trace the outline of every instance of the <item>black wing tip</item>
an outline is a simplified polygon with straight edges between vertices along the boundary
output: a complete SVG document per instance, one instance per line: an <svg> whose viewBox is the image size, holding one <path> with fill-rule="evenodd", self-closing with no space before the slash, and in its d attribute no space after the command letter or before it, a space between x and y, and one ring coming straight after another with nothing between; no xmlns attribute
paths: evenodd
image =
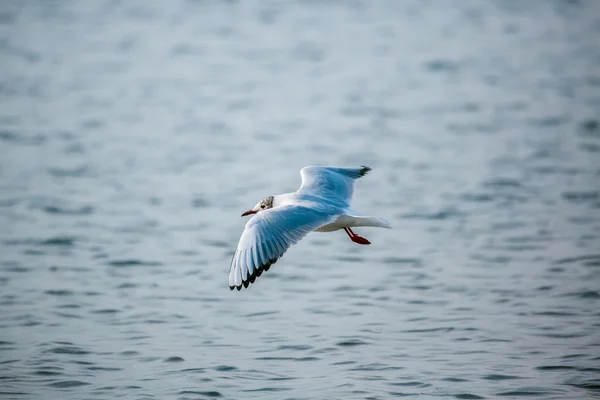
<svg viewBox="0 0 600 400"><path fill-rule="evenodd" d="M268 261L266 264L262 265L254 271L252 275L249 275L245 281L242 281L242 285L236 286L229 286L230 290L236 289L241 292L242 287L247 288L255 282L256 278L261 276L263 272L270 270L271 265L278 261L279 257L277 257Z"/></svg>
<svg viewBox="0 0 600 400"><path fill-rule="evenodd" d="M362 168L359 173L360 173L360 176L364 176L373 169L367 166L363 165L362 164Z"/></svg>

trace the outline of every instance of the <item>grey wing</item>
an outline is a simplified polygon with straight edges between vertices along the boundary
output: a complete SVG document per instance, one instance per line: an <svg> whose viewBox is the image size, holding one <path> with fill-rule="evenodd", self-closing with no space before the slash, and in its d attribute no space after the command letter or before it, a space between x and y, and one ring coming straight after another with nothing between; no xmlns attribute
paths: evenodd
<svg viewBox="0 0 600 400"><path fill-rule="evenodd" d="M290 205L271 209L258 213L248 222L242 234L232 260L229 275L229 286L232 291L235 287L240 291L242 286L247 287L283 255L290 247L312 231L336 219L337 215L328 214L308 207Z"/></svg>
<svg viewBox="0 0 600 400"><path fill-rule="evenodd" d="M367 174L372 169L365 166L358 168L327 167L309 166L303 168L300 172L302 179L302 184L298 192L314 194L323 197L337 197L349 205L352 198L354 190L354 181L359 178Z"/></svg>

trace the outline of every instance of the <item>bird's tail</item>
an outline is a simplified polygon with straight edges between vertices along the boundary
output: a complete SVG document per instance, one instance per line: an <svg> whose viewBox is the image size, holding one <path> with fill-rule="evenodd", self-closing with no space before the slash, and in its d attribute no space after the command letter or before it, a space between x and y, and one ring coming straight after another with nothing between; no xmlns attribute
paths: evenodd
<svg viewBox="0 0 600 400"><path fill-rule="evenodd" d="M382 218L370 216L352 216L353 222L351 226L355 226L357 227L361 226L374 227L379 227L383 228L392 229L392 227L389 222Z"/></svg>

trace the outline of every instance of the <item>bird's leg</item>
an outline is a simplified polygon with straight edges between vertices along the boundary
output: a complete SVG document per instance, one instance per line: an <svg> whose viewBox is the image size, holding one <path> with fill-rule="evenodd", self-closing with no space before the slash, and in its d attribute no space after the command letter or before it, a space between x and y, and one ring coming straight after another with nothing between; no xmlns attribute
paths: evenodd
<svg viewBox="0 0 600 400"><path fill-rule="evenodd" d="M365 238L356 234L349 228L344 228L344 229L352 241L356 243L364 245L368 245L372 243Z"/></svg>

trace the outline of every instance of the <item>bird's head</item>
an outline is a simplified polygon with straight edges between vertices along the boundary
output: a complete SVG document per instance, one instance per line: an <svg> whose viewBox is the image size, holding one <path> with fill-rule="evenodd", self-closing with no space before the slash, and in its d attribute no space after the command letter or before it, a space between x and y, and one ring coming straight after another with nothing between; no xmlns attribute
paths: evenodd
<svg viewBox="0 0 600 400"><path fill-rule="evenodd" d="M246 215L256 214L260 212L268 209L273 208L273 204L274 196L270 196L266 198L257 203L255 207L243 213L242 216L248 216Z"/></svg>

